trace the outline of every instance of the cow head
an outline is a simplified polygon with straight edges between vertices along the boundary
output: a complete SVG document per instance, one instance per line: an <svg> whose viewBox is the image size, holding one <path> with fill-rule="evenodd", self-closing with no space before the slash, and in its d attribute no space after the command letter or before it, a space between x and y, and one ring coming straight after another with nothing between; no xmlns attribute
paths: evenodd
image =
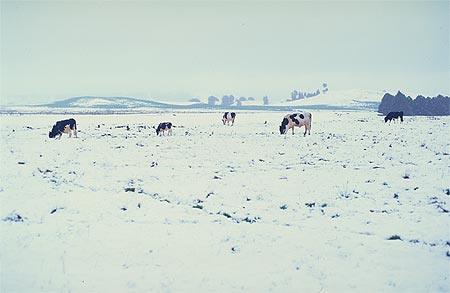
<svg viewBox="0 0 450 293"><path fill-rule="evenodd" d="M287 118L284 118L280 126L279 127L280 134L285 134L287 131L287 126L289 122Z"/></svg>
<svg viewBox="0 0 450 293"><path fill-rule="evenodd" d="M49 138L53 138L57 136L58 132L57 131L56 125L54 125L52 129L49 133Z"/></svg>

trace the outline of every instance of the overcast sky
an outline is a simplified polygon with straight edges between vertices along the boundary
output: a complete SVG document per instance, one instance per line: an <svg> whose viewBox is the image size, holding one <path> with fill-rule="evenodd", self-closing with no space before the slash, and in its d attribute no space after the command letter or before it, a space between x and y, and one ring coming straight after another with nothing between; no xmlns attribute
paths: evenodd
<svg viewBox="0 0 450 293"><path fill-rule="evenodd" d="M205 101L209 95L224 95L287 98L292 90L314 91L326 81L331 89L352 89L356 88L395 91L400 90L410 95L422 94L430 96L449 93L449 51L449 1L249 1L37 1L1 1L1 104L41 103L77 96L91 95L104 96L126 96L165 101L186 101L195 96Z"/></svg>

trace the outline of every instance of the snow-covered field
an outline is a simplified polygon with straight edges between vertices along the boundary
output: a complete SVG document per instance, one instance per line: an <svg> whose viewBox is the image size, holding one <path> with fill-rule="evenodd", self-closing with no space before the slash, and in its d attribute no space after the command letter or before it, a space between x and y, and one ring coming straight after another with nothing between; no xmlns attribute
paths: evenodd
<svg viewBox="0 0 450 293"><path fill-rule="evenodd" d="M70 117L58 115L0 116L1 151L0 187L1 209L1 292L450 292L450 229L449 225L450 195L449 117L406 117L403 124L385 124L383 118L372 112L313 112L312 133L303 138L303 128L285 136L278 133L278 127L285 112L238 112L235 126L223 126L219 112L172 112L143 115L76 115L80 138L48 139L48 132L55 121ZM150 127L162 121L172 121L176 126L172 136L158 137Z"/></svg>

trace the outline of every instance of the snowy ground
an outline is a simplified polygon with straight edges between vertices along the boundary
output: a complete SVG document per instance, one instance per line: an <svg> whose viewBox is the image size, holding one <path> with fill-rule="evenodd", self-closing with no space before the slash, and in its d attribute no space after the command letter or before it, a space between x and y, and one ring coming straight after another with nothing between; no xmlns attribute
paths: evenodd
<svg viewBox="0 0 450 293"><path fill-rule="evenodd" d="M142 115L90 116L77 115L79 138L48 139L48 132L55 121L70 117L55 115L0 116L1 152L0 188L1 208L1 292L369 292L450 292L450 230L449 226L450 194L449 117L406 117L403 124L384 124L382 117L370 112L323 112L314 112L311 136L303 137L303 129L297 129L295 135L279 135L278 126L285 112L239 112L234 126L222 126L220 113L169 113ZM172 121L176 126L172 137L156 137L154 130L148 127L162 121Z"/></svg>

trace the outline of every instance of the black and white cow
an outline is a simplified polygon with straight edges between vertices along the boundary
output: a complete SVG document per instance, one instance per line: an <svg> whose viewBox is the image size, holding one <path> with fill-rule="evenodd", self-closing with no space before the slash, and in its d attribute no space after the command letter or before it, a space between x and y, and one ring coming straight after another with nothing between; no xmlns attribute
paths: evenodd
<svg viewBox="0 0 450 293"><path fill-rule="evenodd" d="M57 121L55 125L53 125L52 129L49 133L49 138L53 138L58 137L56 138L60 139L63 133L68 133L70 138L72 134L73 131L75 137L77 137L77 128L75 119L71 118L66 120Z"/></svg>
<svg viewBox="0 0 450 293"><path fill-rule="evenodd" d="M402 123L403 121L403 111L398 111L400 112L389 112L385 118L384 119L385 123L389 120L390 123L393 119L395 123L396 118L397 120L399 117Z"/></svg>
<svg viewBox="0 0 450 293"><path fill-rule="evenodd" d="M279 128L280 132L280 134L286 134L289 129L292 129L292 134L294 134L294 127L300 127L305 126L305 130L304 135L305 137L308 131L309 136L310 134L312 118L312 114L308 112L303 112L301 113L297 113L287 114L283 119L281 124Z"/></svg>
<svg viewBox="0 0 450 293"><path fill-rule="evenodd" d="M234 125L234 121L236 116L236 113L234 112L225 112L223 116L222 121L224 125L228 123L229 126L229 122L233 123L230 125Z"/></svg>
<svg viewBox="0 0 450 293"><path fill-rule="evenodd" d="M172 133L172 126L173 126L171 122L161 122L156 129L156 133L157 135L161 135L165 133L167 131L170 136Z"/></svg>

